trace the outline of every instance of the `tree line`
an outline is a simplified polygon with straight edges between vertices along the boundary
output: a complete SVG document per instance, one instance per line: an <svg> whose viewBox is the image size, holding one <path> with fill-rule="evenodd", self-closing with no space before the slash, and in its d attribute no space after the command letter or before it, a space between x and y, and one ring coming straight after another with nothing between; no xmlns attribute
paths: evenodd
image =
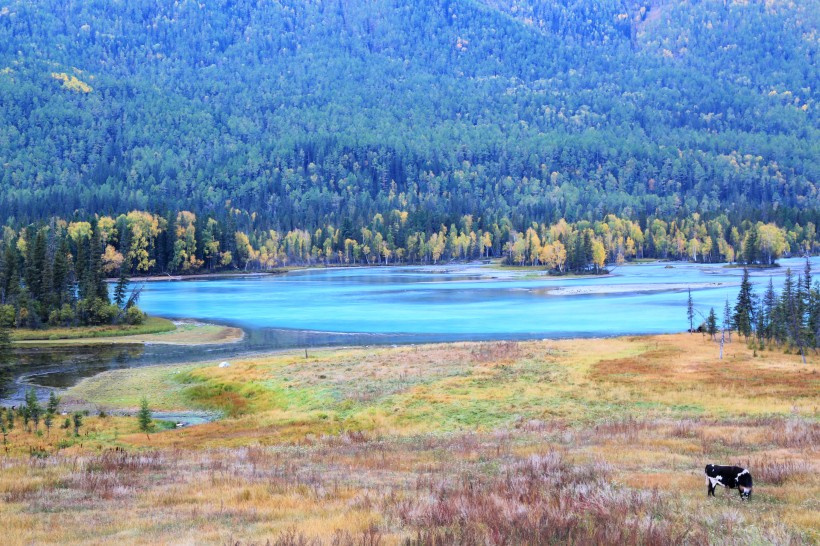
<svg viewBox="0 0 820 546"><path fill-rule="evenodd" d="M253 222L253 215L233 208L218 217L200 216L185 210L160 214L136 210L125 214L70 221L57 218L16 229L6 225L0 243L0 324L4 326L87 325L142 321L142 314L135 305L137 295L127 291L128 281L134 275L185 274L220 271L266 271L291 265L363 265L436 264L444 262L501 258L510 265L543 267L558 274L600 272L609 264L621 264L632 259L653 258L711 262L735 262L770 265L783 254L811 254L818 249L816 228L812 222L787 228L768 223L744 221L734 225L725 214L705 221L698 213L668 222L657 218L635 221L610 215L599 221L535 223L519 232L507 218L495 223L466 214L453 223L428 230L415 223L408 212L397 210L375 215L367 225L357 227L351 222L309 230L298 228L283 232L260 229L241 230L237 226ZM106 280L118 277L112 293Z"/></svg>
<svg viewBox="0 0 820 546"><path fill-rule="evenodd" d="M112 271L106 256L108 237L113 226L108 224L105 219L70 223L54 219L46 225L29 226L18 231L5 228L0 255L0 328L17 327L39 328L47 324L53 326L97 325L117 323L140 324L145 316L136 306L138 292L128 289L127 267L120 268L118 281L115 287L112 302L106 277ZM137 246L133 250L139 255L141 251Z"/></svg>
<svg viewBox="0 0 820 546"><path fill-rule="evenodd" d="M306 2L298 0L201 3L142 0L116 3L47 1L10 3L0 23L0 218L21 226L55 216L117 215L132 210L189 210L199 217L219 216L226 204L254 215L239 231L309 232L314 247L316 230L352 224L341 239L358 239L376 215L406 210L409 224L426 237L459 223L465 215L484 218L483 232L508 220L512 229L525 233L534 223L597 221L610 214L635 221L728 215L733 226L745 220L788 226L820 222L819 92L816 39L817 1L795 0L796 7L763 2L662 2L631 0L476 2L455 0Z"/></svg>
<svg viewBox="0 0 820 546"><path fill-rule="evenodd" d="M748 269L744 271L736 302L731 307L727 299L720 326L715 308L711 309L702 327L714 340L719 331L724 337L727 332L736 331L748 341L755 343L762 349L766 346L775 346L797 351L801 354L804 364L806 351L811 349L816 351L820 345L820 282L814 280L810 263L807 258L803 271L795 276L791 269L787 269L782 290L778 294L771 279L762 293L756 293L750 281ZM691 323L692 305L690 294L688 315Z"/></svg>

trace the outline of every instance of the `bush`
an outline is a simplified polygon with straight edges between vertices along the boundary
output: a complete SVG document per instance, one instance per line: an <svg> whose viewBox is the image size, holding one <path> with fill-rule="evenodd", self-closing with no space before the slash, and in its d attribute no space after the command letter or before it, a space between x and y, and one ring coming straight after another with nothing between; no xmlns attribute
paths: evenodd
<svg viewBox="0 0 820 546"><path fill-rule="evenodd" d="M84 324L92 325L111 324L119 313L119 308L115 305L110 304L106 301L100 298L94 298L90 299L84 299L77 302L77 313Z"/></svg>
<svg viewBox="0 0 820 546"><path fill-rule="evenodd" d="M0 305L0 327L10 328L15 326L15 322L16 314L14 306L9 304Z"/></svg>
<svg viewBox="0 0 820 546"><path fill-rule="evenodd" d="M48 324L52 326L56 326L61 325L60 314L59 310L54 310L49 313L48 320Z"/></svg>
<svg viewBox="0 0 820 546"><path fill-rule="evenodd" d="M75 319L75 313L70 304L63 304L63 305L59 312L60 320L63 325L67 326L73 323Z"/></svg>
<svg viewBox="0 0 820 546"><path fill-rule="evenodd" d="M125 320L127 324L132 325L138 325L143 324L145 318L145 314L138 308L136 306L132 306L127 309L125 315Z"/></svg>
<svg viewBox="0 0 820 546"><path fill-rule="evenodd" d="M52 326L70 326L74 321L75 315L73 310L69 304L64 304L60 309L56 309L51 311L48 316L48 323Z"/></svg>

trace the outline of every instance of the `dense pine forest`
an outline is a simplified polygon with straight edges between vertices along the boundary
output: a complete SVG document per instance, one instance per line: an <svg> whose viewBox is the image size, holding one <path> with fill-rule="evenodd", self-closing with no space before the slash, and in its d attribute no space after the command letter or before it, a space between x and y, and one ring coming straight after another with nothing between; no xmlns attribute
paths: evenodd
<svg viewBox="0 0 820 546"><path fill-rule="evenodd" d="M58 2L9 2L0 13L0 219L17 227L55 216L81 220L142 210L164 215L185 209L249 232L338 229L347 221L356 235L379 214L406 213L409 229L431 235L472 215L476 230L506 223L523 233L534 223L601 221L609 214L646 224L649 216L667 222L697 213L707 220L725 213L734 226L744 220L773 222L785 228L819 222L817 182L820 177L817 50L820 7L812 0L782 1L484 0L257 2Z"/></svg>
<svg viewBox="0 0 820 546"><path fill-rule="evenodd" d="M694 318L698 313L704 320L698 330L709 335L714 341L720 331L721 347L727 340L731 341L732 332L736 331L743 336L750 346L763 350L767 347L785 347L787 351L793 350L801 355L805 365L807 349L811 349L816 352L820 344L820 282L815 280L808 258L802 272L795 275L790 268L786 270L784 285L780 294L775 291L771 276L768 285L762 294L756 294L750 279L748 269L744 269L743 276L735 304L731 307L728 298L722 313L722 321L718 319L718 314L713 307L706 316L696 310L690 293L687 313L690 321L690 331L694 331Z"/></svg>
<svg viewBox="0 0 820 546"><path fill-rule="evenodd" d="M86 302L70 319L92 322L124 312L123 302L103 310L105 276L274 268L282 265L432 263L461 259L504 258L509 264L545 266L558 272L595 272L611 263L647 257L771 264L779 255L815 253L820 212L820 130L817 59L820 7L813 1L542 0L304 1L254 2L60 2L49 0L35 3L14 1L0 9L0 218L3 223L0 304L13 306L16 322L57 322L66 299Z"/></svg>

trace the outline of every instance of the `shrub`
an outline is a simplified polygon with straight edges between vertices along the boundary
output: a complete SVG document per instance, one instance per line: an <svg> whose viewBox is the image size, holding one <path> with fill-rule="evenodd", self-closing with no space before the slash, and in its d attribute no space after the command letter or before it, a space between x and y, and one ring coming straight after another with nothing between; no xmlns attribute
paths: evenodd
<svg viewBox="0 0 820 546"><path fill-rule="evenodd" d="M14 306L9 304L0 305L0 327L10 328L15 326L15 322L16 314Z"/></svg>
<svg viewBox="0 0 820 546"><path fill-rule="evenodd" d="M60 325L61 324L60 317L60 313L58 310L54 310L49 313L48 320L49 325L56 326Z"/></svg>
<svg viewBox="0 0 820 546"><path fill-rule="evenodd" d="M77 302L77 313L81 320L84 324L93 325L110 324L119 315L119 308L115 305L110 304L101 298L94 298L90 299L84 299Z"/></svg>
<svg viewBox="0 0 820 546"><path fill-rule="evenodd" d="M69 304L63 304L63 306L59 309L52 310L49 314L48 319L48 323L52 326L68 326L72 324L75 318L75 312Z"/></svg>
<svg viewBox="0 0 820 546"><path fill-rule="evenodd" d="M132 325L142 325L145 319L145 315L137 306L132 306L127 309L125 313L125 320L127 324Z"/></svg>
<svg viewBox="0 0 820 546"><path fill-rule="evenodd" d="M75 314L73 308L68 304L64 304L60 310L59 315L60 321L62 324L67 326L74 322L75 318Z"/></svg>

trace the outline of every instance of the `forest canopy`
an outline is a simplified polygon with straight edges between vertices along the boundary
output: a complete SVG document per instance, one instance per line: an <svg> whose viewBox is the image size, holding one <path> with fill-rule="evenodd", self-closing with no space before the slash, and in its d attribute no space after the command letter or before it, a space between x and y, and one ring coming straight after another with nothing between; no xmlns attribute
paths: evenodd
<svg viewBox="0 0 820 546"><path fill-rule="evenodd" d="M650 230L654 220L681 225L694 217L733 226L774 223L787 232L817 225L820 215L817 186L820 175L817 54L820 6L814 1L541 0L299 1L61 2L9 2L0 13L0 221L16 229L55 217L79 221L140 211L175 220L181 210L252 237L302 230L311 235L332 227L363 244L361 231L398 210L410 230L429 238L471 217L471 231L525 233L533 226L603 222L611 214ZM194 267L203 255L184 258Z"/></svg>

